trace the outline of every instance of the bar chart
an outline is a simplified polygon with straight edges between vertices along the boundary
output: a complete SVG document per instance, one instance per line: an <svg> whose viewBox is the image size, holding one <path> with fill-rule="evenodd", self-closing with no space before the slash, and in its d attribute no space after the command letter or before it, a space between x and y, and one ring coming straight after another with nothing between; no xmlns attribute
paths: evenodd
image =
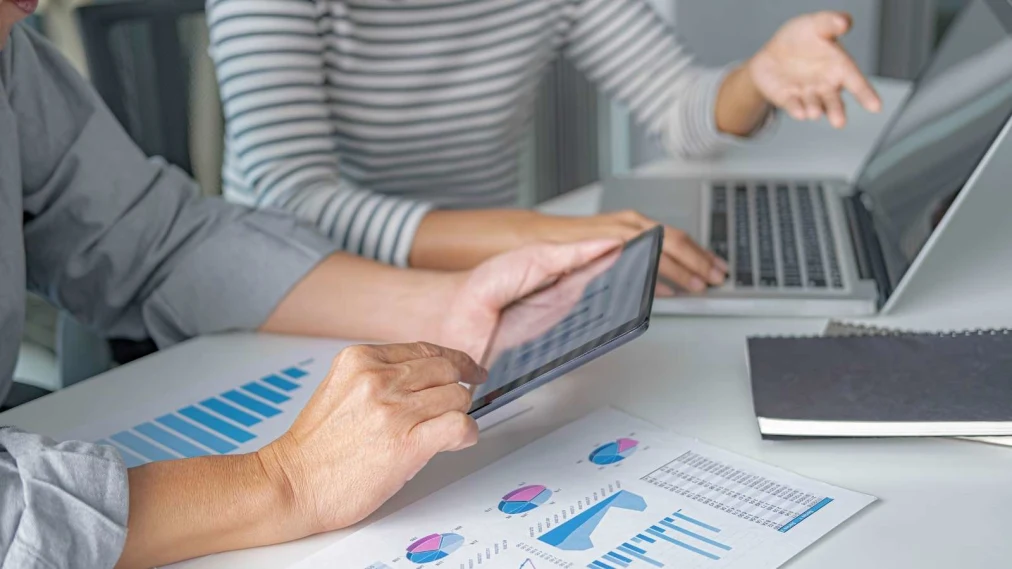
<svg viewBox="0 0 1012 569"><path fill-rule="evenodd" d="M161 414L127 429L117 431L94 442L114 447L120 453L127 467L133 467L157 461L227 454L258 438L253 428L286 414L297 413L299 409L288 406L294 392L303 389L303 384L309 373L303 366L291 366L253 381L244 383L221 393L181 407L172 412Z"/></svg>
<svg viewBox="0 0 1012 569"><path fill-rule="evenodd" d="M726 552L731 552L733 548L720 540L721 529L678 510L660 520L656 523L588 565L588 569L604 569L631 568L639 566L665 567L665 563L659 560L672 557L670 550L674 549L688 553L702 560L719 561Z"/></svg>

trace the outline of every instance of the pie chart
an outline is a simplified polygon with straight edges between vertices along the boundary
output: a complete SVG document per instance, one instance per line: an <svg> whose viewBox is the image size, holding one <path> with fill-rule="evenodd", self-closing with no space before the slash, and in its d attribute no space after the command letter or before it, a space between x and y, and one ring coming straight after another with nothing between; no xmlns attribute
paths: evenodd
<svg viewBox="0 0 1012 569"><path fill-rule="evenodd" d="M450 533L443 534L432 534L422 538L409 545L406 551L406 556L408 560L414 563L426 564L443 559L459 549L464 543L464 538L458 534Z"/></svg>
<svg viewBox="0 0 1012 569"><path fill-rule="evenodd" d="M521 514L537 508L547 502L551 497L553 492L542 485L529 485L513 491L503 496L498 506L499 511L508 514Z"/></svg>
<svg viewBox="0 0 1012 569"><path fill-rule="evenodd" d="M592 463L599 465L608 465L620 462L632 455L637 449L639 442L633 439L625 438L621 438L613 442L610 442L599 447L590 454L589 459Z"/></svg>

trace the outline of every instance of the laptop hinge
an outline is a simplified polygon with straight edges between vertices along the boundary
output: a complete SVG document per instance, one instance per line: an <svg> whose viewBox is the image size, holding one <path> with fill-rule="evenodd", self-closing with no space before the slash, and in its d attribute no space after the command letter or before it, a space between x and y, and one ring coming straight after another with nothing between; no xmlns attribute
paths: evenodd
<svg viewBox="0 0 1012 569"><path fill-rule="evenodd" d="M879 294L878 305L880 309L892 293L892 285L888 275L880 243L870 213L861 199L862 194L858 192L844 200L847 219L860 277L864 279L873 279L876 283Z"/></svg>

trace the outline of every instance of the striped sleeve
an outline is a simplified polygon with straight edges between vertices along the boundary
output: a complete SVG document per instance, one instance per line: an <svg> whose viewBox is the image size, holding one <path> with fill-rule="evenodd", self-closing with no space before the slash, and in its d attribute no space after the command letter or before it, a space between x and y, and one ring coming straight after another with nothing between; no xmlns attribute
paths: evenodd
<svg viewBox="0 0 1012 569"><path fill-rule="evenodd" d="M324 30L334 26L326 3L309 0L207 0L207 14L211 40L211 54L215 62L226 123L227 151L224 182L227 197L252 205L286 209L318 227L345 251L406 267L415 232L431 206L423 202L390 197L360 188L340 176L338 148L327 100Z"/></svg>
<svg viewBox="0 0 1012 569"><path fill-rule="evenodd" d="M565 49L566 56L606 93L627 104L636 119L661 140L669 153L689 157L711 156L741 138L719 132L716 124L715 107L718 92L729 68L709 69L696 64L693 56L677 39L673 31L645 0L578 0Z"/></svg>

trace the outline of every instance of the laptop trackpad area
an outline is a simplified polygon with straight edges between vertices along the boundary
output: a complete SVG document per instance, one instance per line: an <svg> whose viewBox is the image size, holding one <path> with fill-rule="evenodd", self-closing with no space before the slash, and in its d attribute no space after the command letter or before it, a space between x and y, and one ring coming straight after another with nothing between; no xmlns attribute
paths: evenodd
<svg viewBox="0 0 1012 569"><path fill-rule="evenodd" d="M635 210L652 219L664 224L684 231L697 241L702 240L703 192L703 181L698 179L652 178L624 178L605 181L601 209L603 213L627 210Z"/></svg>

